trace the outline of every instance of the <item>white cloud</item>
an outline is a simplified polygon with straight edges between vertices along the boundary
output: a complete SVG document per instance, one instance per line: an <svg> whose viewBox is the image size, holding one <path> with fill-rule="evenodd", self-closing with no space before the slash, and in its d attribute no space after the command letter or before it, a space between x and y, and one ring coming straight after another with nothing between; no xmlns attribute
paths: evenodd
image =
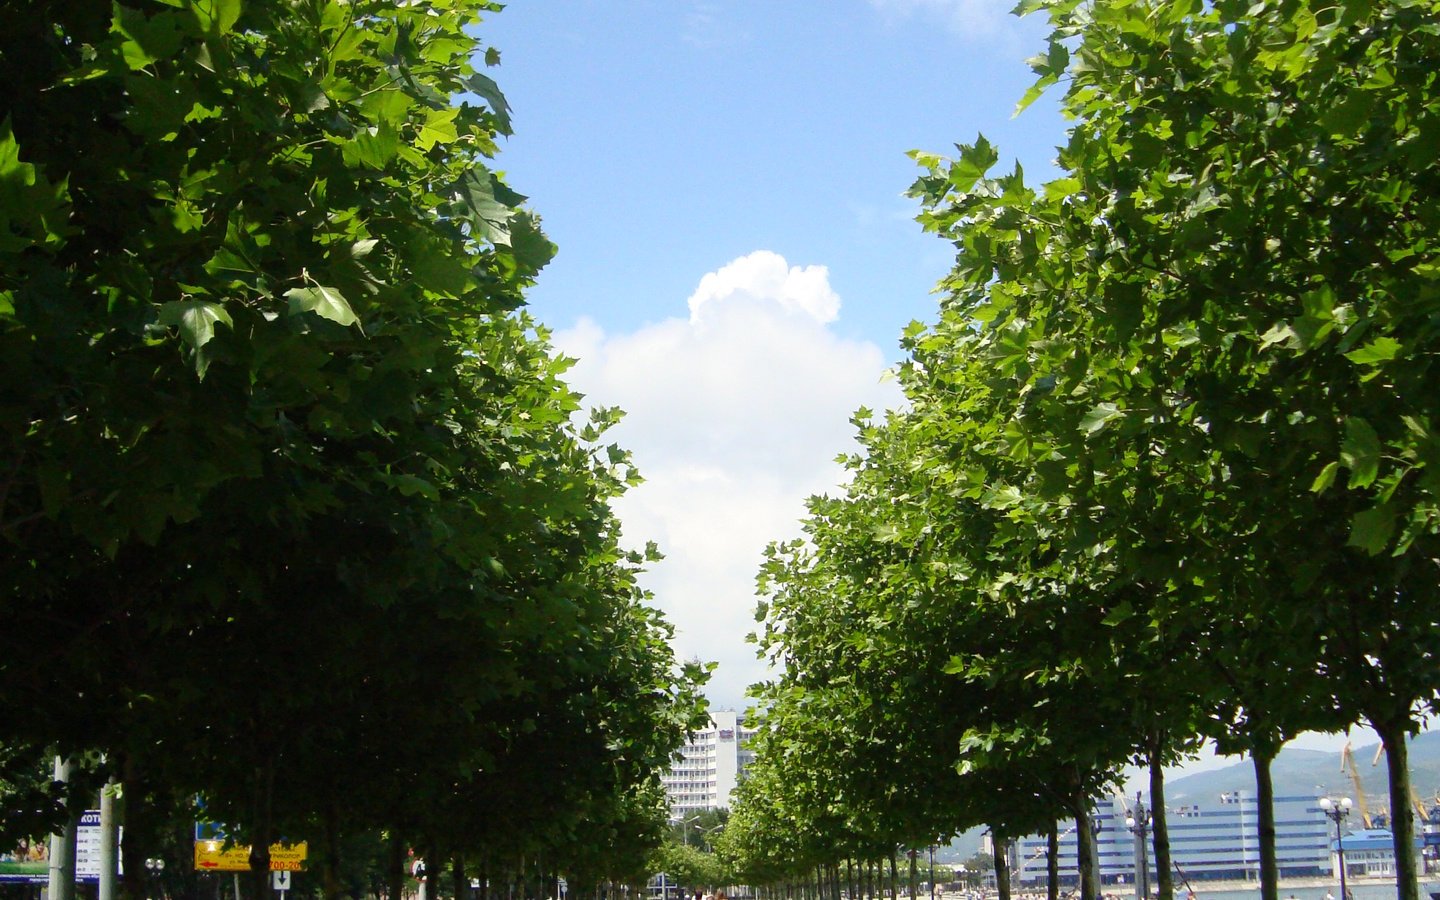
<svg viewBox="0 0 1440 900"><path fill-rule="evenodd" d="M685 15L682 34L683 41L703 50L721 50L748 42L750 38L749 33L739 27L733 17L727 18L720 5L704 0L697 0Z"/></svg>
<svg viewBox="0 0 1440 900"><path fill-rule="evenodd" d="M1009 31L1016 20L1009 14L1014 5L1013 0L868 0L872 6L891 21L914 16L944 24L963 37L985 38Z"/></svg>
<svg viewBox="0 0 1440 900"><path fill-rule="evenodd" d="M880 381L886 357L875 344L843 339L830 329L842 306L823 266L792 267L778 254L759 250L704 276L688 301L690 316L669 318L629 334L608 334L588 319L554 336L558 349L579 359L570 381L595 404L621 406L628 414L612 438L632 451L646 481L616 504L629 543L657 540L667 557L646 579L676 630L677 653L721 662L708 693L717 705L741 705L744 687L764 674L744 636L755 627L753 582L767 541L797 536L807 495L833 491L844 476L834 456L854 448L850 416L859 405L880 409L899 401L898 389Z"/></svg>
<svg viewBox="0 0 1440 900"><path fill-rule="evenodd" d="M803 312L822 324L834 321L839 315L840 299L828 285L828 268L822 266L788 267L785 259L778 254L764 250L754 252L704 276L688 301L692 322L699 322L705 316L705 308L741 302L760 305L777 303L788 312Z"/></svg>

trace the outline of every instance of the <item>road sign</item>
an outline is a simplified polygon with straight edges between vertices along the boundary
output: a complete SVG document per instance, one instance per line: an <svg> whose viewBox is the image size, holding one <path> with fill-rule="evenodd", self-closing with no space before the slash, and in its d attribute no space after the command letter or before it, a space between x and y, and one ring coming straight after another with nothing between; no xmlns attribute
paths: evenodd
<svg viewBox="0 0 1440 900"><path fill-rule="evenodd" d="M201 840L194 843L194 866L197 871L232 872L249 871L249 861L250 849L248 845L232 844L227 848L223 840ZM306 841L291 845L271 844L270 849L270 870L275 871L303 871L303 865L308 856L308 846Z"/></svg>
<svg viewBox="0 0 1440 900"><path fill-rule="evenodd" d="M276 870L272 872L272 886L275 890L283 892L291 889L292 872L289 870Z"/></svg>

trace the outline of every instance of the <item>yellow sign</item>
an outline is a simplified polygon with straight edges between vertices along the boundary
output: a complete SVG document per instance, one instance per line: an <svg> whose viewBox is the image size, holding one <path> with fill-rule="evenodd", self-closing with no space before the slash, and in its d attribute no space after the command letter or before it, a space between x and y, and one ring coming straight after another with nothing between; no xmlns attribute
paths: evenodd
<svg viewBox="0 0 1440 900"><path fill-rule="evenodd" d="M250 846L234 844L227 848L223 840L204 840L194 842L194 866L197 871L232 872L249 871ZM305 841L290 845L274 844L270 846L270 871L301 871L308 854L308 846Z"/></svg>

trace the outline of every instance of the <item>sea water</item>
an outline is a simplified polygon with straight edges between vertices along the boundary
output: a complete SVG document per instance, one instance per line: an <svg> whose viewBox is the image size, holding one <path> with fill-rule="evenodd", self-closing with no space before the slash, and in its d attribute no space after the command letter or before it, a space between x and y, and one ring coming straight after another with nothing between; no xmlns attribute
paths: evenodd
<svg viewBox="0 0 1440 900"><path fill-rule="evenodd" d="M1371 882L1346 885L1354 900L1396 900L1396 887L1393 882L1388 884ZM1278 892L1281 899L1292 898L1296 900L1325 900L1327 893L1338 900L1340 893L1338 882L1329 886L1287 888L1282 886ZM1202 883L1195 883L1198 900L1256 900L1260 895L1258 882L1252 889L1235 889L1216 891L1205 890ZM1440 883L1422 882L1420 886L1420 900L1430 900L1431 892L1440 891ZM1175 895L1177 899L1186 896L1183 884L1176 884Z"/></svg>

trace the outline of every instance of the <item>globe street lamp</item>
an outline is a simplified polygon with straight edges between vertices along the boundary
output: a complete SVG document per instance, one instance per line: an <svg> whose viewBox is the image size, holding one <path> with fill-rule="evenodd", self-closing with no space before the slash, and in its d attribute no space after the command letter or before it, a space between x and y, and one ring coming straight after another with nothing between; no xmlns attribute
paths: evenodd
<svg viewBox="0 0 1440 900"><path fill-rule="evenodd" d="M1341 900L1349 900L1346 884L1346 869L1341 828L1341 823L1349 814L1353 805L1350 797L1341 797L1337 802L1329 797L1325 797L1320 799L1320 806L1325 816L1335 823L1336 842L1341 893Z"/></svg>
<svg viewBox="0 0 1440 900"><path fill-rule="evenodd" d="M159 858L147 858L144 863L145 867L149 872L152 879L158 879L163 872L165 865L164 860ZM163 883L160 887L160 893L163 898L164 892Z"/></svg>
<svg viewBox="0 0 1440 900"><path fill-rule="evenodd" d="M1137 792L1134 810L1125 820L1126 826L1135 836L1135 873L1136 895L1139 900L1147 900L1149 895L1148 874L1148 852L1146 841L1151 821L1151 815L1141 799L1141 795Z"/></svg>

